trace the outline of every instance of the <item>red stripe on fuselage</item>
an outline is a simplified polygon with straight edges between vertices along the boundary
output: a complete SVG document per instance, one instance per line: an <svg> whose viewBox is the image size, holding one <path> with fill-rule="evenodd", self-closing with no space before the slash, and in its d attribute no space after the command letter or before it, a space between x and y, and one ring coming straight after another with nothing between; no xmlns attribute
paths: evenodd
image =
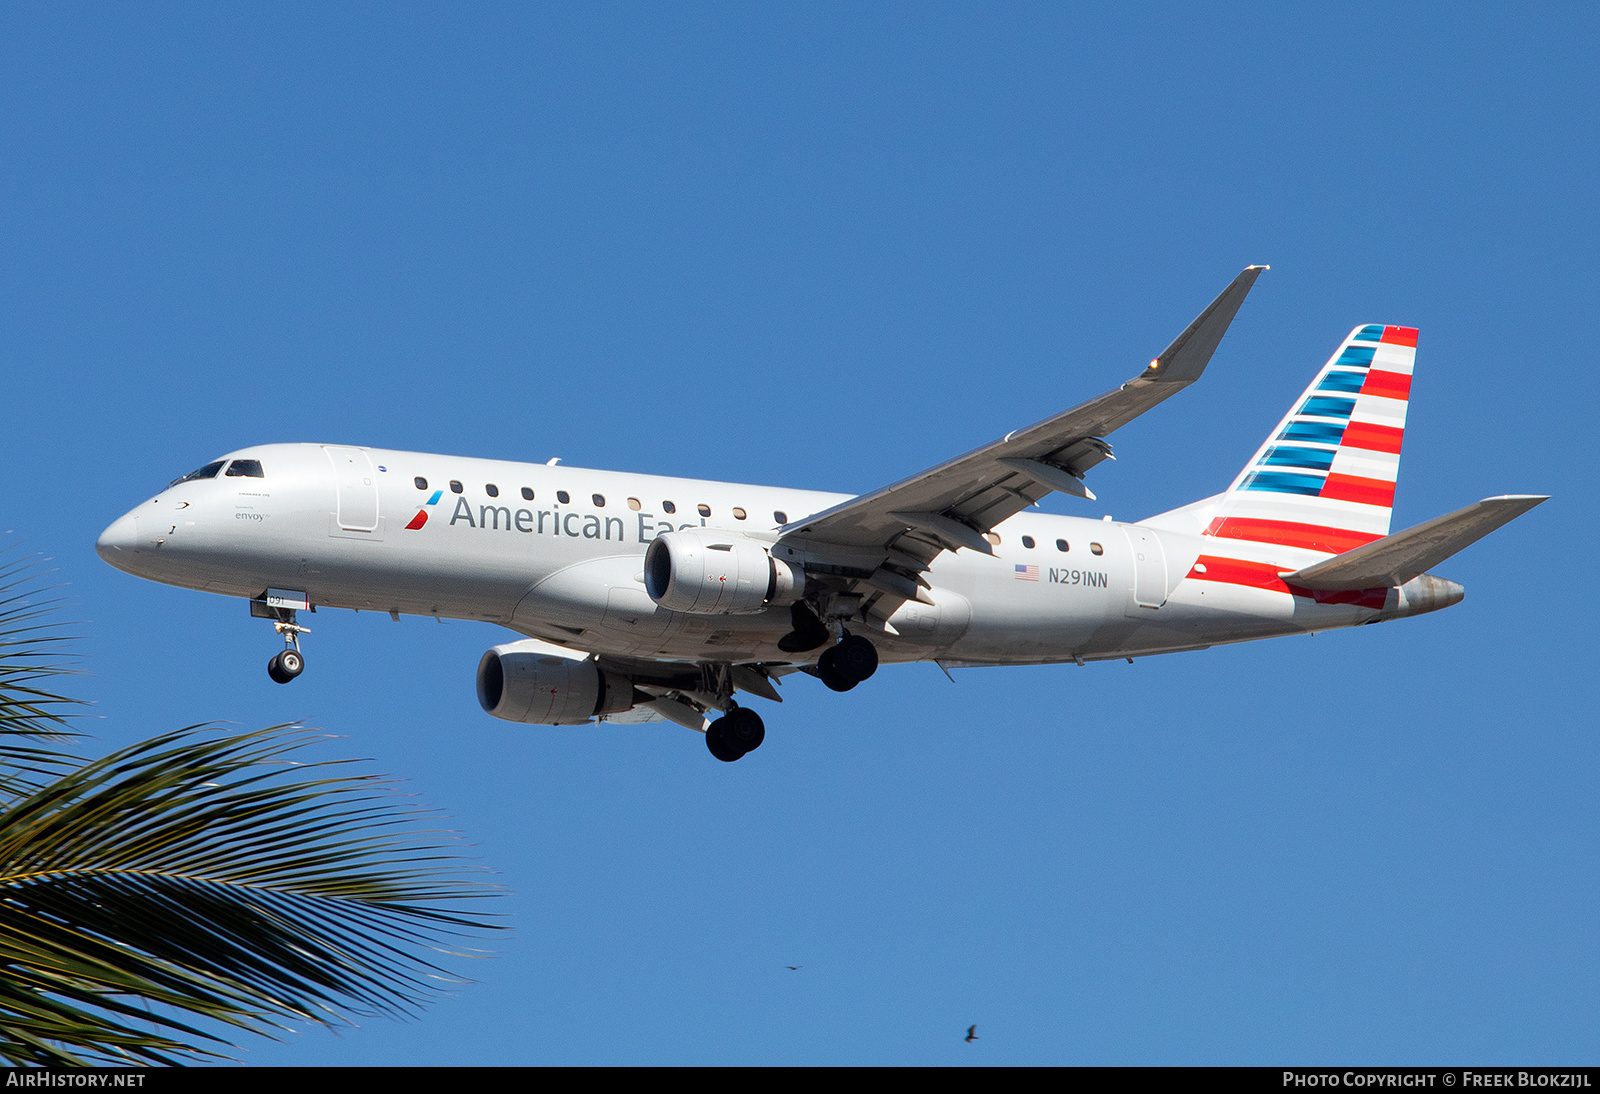
<svg viewBox="0 0 1600 1094"><path fill-rule="evenodd" d="M1390 588L1377 588L1342 591L1308 590L1293 586L1288 586L1294 595L1309 598L1320 604L1348 604L1375 609L1382 609L1386 604Z"/></svg>
<svg viewBox="0 0 1600 1094"><path fill-rule="evenodd" d="M1370 369L1359 394L1371 395L1400 400L1408 400L1412 377L1406 374L1374 369Z"/></svg>
<svg viewBox="0 0 1600 1094"><path fill-rule="evenodd" d="M418 512L406 526L406 530L416 530L422 528L426 523L428 519L428 515L426 509L420 509Z"/></svg>
<svg viewBox="0 0 1600 1094"><path fill-rule="evenodd" d="M1390 590L1386 588L1339 591L1308 590L1288 584L1282 579L1283 568L1271 564L1201 555L1186 577L1195 580L1231 584L1290 594L1322 604L1348 604L1375 609L1384 608Z"/></svg>
<svg viewBox="0 0 1600 1094"><path fill-rule="evenodd" d="M1203 534L1221 538L1294 547L1339 554L1377 539L1379 535L1351 530L1295 522L1249 518L1230 517L1214 519Z"/></svg>
<svg viewBox="0 0 1600 1094"><path fill-rule="evenodd" d="M1404 431L1402 428L1369 423L1352 421L1346 428L1340 441L1341 446L1395 454L1400 454Z"/></svg>
<svg viewBox="0 0 1600 1094"><path fill-rule="evenodd" d="M1186 576L1191 579L1239 585L1287 593L1291 590L1281 579L1280 574L1286 572L1282 567L1264 563L1201 555Z"/></svg>

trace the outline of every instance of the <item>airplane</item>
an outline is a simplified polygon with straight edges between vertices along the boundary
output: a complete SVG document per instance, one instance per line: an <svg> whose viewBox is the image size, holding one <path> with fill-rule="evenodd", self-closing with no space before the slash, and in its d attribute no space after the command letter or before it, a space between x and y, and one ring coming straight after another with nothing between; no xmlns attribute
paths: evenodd
<svg viewBox="0 0 1600 1094"><path fill-rule="evenodd" d="M842 693L871 678L881 662L935 661L941 668L1108 661L1375 623L1443 609L1463 599L1462 586L1426 571L1546 499L1543 495L1494 496L1393 535L1389 527L1417 341L1416 328L1366 323L1353 329L1229 486L1219 494L1133 523L1042 513L1035 506L1051 492L1093 501L1085 475L1114 454L1106 436L1199 379L1264 266L1248 266L1158 357L1121 387L908 478L860 496L329 444L266 444L208 461L107 527L96 549L113 567L159 582L243 598L285 641L267 669L282 684L303 672L301 613L338 608L494 622L523 636L483 653L475 685L484 712L514 722L556 725L667 720L700 732L715 759L734 762L763 744L765 723L736 693L780 702L779 682L801 672Z"/></svg>

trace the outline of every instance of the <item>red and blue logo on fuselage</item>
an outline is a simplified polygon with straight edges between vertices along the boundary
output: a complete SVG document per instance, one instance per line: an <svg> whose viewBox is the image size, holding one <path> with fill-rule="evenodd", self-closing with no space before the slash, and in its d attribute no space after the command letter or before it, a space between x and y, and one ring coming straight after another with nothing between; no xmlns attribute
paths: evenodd
<svg viewBox="0 0 1600 1094"><path fill-rule="evenodd" d="M420 508L417 513L406 526L406 530L416 530L421 528L428 522L428 509L438 503L442 495L442 490L436 490Z"/></svg>

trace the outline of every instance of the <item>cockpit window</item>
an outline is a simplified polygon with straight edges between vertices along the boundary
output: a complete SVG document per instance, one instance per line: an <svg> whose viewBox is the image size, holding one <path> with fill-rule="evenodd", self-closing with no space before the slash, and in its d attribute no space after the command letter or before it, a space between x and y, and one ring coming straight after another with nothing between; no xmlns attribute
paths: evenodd
<svg viewBox="0 0 1600 1094"><path fill-rule="evenodd" d="M208 464L186 475L174 480L169 484L169 488L185 482L197 480L214 478L222 468L226 461L220 460Z"/></svg>
<svg viewBox="0 0 1600 1094"><path fill-rule="evenodd" d="M264 474L260 460L239 459L233 461L229 466L226 472L226 477L246 477L263 478Z"/></svg>

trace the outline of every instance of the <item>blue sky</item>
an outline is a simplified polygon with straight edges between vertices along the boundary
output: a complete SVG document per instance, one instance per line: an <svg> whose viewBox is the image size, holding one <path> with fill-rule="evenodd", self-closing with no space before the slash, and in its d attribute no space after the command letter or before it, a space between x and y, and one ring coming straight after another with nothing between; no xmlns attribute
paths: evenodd
<svg viewBox="0 0 1600 1094"><path fill-rule="evenodd" d="M1579 548L1594 541L1596 27L1589 5L1156 6L1106 12L1051 5L169 5L11 5L0 12L0 289L9 501L0 519L68 585L100 747L207 720L255 727L300 719L339 735L327 754L366 756L444 812L503 886L510 933L460 990L416 1019L244 1044L251 1064L1574 1062L1600 1049L1593 634ZM477 710L471 675L495 628L329 611L315 616L304 678L280 688L263 671L276 639L241 603L137 581L94 557L98 531L180 473L250 442L339 442L850 491L895 480L1123 382L1249 263L1271 263L1202 382L1118 433L1091 514L1137 519L1222 489L1351 326L1381 321L1422 328L1395 522L1406 527L1493 493L1550 493L1555 499L1439 568L1468 589L1458 608L1381 627L1101 666L956 671L893 666L847 696L795 680L759 754L725 766L671 725L588 729L506 725Z"/></svg>

